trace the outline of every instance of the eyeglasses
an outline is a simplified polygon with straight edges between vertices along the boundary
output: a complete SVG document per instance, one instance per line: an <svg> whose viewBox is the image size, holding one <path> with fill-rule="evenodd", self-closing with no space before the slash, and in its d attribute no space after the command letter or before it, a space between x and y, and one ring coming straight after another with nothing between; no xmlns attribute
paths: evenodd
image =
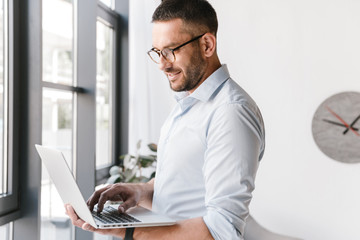
<svg viewBox="0 0 360 240"><path fill-rule="evenodd" d="M147 53L154 62L158 64L160 63L160 58L162 55L164 59L168 62L172 63L176 61L175 53L173 53L182 47L192 42L197 40L206 34L206 33L203 34L198 36L184 43L177 47L172 49L168 48L164 48L163 50L160 50L153 48L147 52Z"/></svg>

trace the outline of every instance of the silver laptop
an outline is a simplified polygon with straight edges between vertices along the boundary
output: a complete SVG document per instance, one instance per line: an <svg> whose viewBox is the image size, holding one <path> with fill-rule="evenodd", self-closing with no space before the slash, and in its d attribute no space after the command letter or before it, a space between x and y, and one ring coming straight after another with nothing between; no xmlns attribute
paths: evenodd
<svg viewBox="0 0 360 240"><path fill-rule="evenodd" d="M35 145L38 152L43 163L47 169L48 173L59 193L65 205L66 204L71 204L79 217L96 228L116 228L139 227L162 226L172 225L176 223L175 221L165 216L160 215L147 209L140 207L140 206L129 209L126 213L118 213L116 205L107 205L101 213L97 213L96 211L91 212L88 207L82 195L70 170L63 155L60 151L39 145Z"/></svg>

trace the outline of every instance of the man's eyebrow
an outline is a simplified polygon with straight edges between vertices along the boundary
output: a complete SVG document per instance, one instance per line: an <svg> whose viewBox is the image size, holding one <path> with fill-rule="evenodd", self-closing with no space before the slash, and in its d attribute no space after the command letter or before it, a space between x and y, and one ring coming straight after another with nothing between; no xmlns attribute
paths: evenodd
<svg viewBox="0 0 360 240"><path fill-rule="evenodd" d="M168 48L175 48L179 45L182 43L180 43L174 42L176 43L172 42L168 44L161 49ZM161 50L157 47L154 46L154 45L152 46L154 49Z"/></svg>

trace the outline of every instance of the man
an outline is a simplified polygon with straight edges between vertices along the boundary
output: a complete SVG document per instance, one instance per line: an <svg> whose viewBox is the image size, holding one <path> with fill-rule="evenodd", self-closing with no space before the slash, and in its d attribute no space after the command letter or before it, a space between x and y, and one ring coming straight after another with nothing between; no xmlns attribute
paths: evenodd
<svg viewBox="0 0 360 240"><path fill-rule="evenodd" d="M124 212L131 207L141 205L179 220L176 225L164 227L136 228L133 234L134 239L243 239L245 224L249 212L248 208L254 187L254 181L259 162L262 157L264 149L264 129L261 115L254 101L230 78L226 65L221 65L216 50L217 19L215 11L206 0L163 0L153 14L153 47L148 53L152 59L167 76L170 86L176 93L177 104L163 125L158 146L158 157L156 178L145 184L117 184L108 186L95 192L87 201L91 210L97 202L100 212L107 200L124 200L118 210ZM126 232L122 229L96 230L76 216L71 206L67 206L67 212L75 225L91 231L123 237Z"/></svg>

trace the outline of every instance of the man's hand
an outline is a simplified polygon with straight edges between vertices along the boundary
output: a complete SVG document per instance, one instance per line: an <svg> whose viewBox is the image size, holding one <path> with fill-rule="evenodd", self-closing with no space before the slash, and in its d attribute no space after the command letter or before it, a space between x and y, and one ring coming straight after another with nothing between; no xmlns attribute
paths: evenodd
<svg viewBox="0 0 360 240"><path fill-rule="evenodd" d="M120 212L126 212L130 208L139 205L141 205L147 208L151 208L152 199L153 191L153 185L154 179L145 184L130 184L120 183L109 185L99 190L95 191L89 199L88 198L87 204L92 212L95 205L98 204L97 211L100 212L103 210L104 205L108 200L113 201L123 201L123 203L119 205L118 210Z"/></svg>
<svg viewBox="0 0 360 240"><path fill-rule="evenodd" d="M136 231L134 233L134 239L144 239L148 240L155 239L170 239L174 240L181 239L213 239L207 227L203 221L202 216L197 218L180 221L176 224L171 226L157 227L152 227L136 228ZM87 231L99 233L99 234L110 235L123 239L125 235L125 228L103 229L96 229L78 217L71 205L65 205L66 213L70 218L73 225Z"/></svg>
<svg viewBox="0 0 360 240"><path fill-rule="evenodd" d="M125 229L120 228L112 229L97 229L92 226L88 223L87 223L78 217L78 216L75 212L72 206L68 204L65 205L66 213L70 218L72 222L73 225L87 231L95 232L100 234L116 236L117 237L124 238L125 234Z"/></svg>
<svg viewBox="0 0 360 240"><path fill-rule="evenodd" d="M104 205L107 200L117 201L122 200L124 203L119 206L119 211L124 212L131 207L138 205L151 209L154 186L154 179L147 183L135 184L116 184L110 185L93 193L87 202L87 203L92 211L96 203L98 206L98 211L102 211ZM171 226L135 228L134 239L144 239L148 240L153 239L171 239L175 240L180 239L213 239L201 216L197 218L180 221L176 224ZM87 231L96 232L96 233L115 236L123 239L125 235L125 228L103 229L96 229L78 217L71 205L65 205L66 213L70 218L73 225Z"/></svg>

